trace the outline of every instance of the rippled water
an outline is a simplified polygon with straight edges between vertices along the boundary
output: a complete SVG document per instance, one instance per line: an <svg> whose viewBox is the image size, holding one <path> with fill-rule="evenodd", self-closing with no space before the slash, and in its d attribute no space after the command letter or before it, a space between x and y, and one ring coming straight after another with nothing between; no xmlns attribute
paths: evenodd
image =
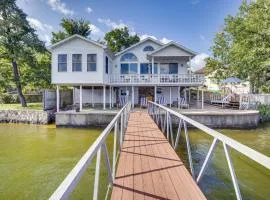
<svg viewBox="0 0 270 200"><path fill-rule="evenodd" d="M57 128L53 125L46 126L38 125L14 124L0 124L0 199L47 199L57 187L101 132L101 129L87 129ZM237 152L230 150L236 173L244 199L269 199L270 195L270 172ZM235 199L235 196L224 154L221 143L219 145L213 157L213 161L200 182L200 186L208 199ZM254 130L221 130L219 131L247 145L270 157L270 122ZM203 133L195 129L189 129L195 171L197 174L212 141L210 137ZM91 199L92 195L95 164L93 160L93 164L82 178L71 199ZM106 171L101 163L100 194L100 200L106 195L107 176ZM180 149L179 153L185 162L186 154L184 138L181 138ZM109 153L112 153L112 137L110 136L107 143Z"/></svg>
<svg viewBox="0 0 270 200"><path fill-rule="evenodd" d="M254 162L232 149L230 151L235 171L239 184L243 199L252 199L265 200L270 198L270 171ZM216 150L212 161L204 175L199 185L208 199L235 199L235 195L222 144L220 143ZM254 130L218 130L222 133L256 150L270 157L270 123L267 123ZM198 173L210 146L212 142L212 137L210 137L204 133L196 129L189 129L190 139L195 172L197 175ZM184 139L182 136L182 140L179 153L187 166L187 155L185 147Z"/></svg>

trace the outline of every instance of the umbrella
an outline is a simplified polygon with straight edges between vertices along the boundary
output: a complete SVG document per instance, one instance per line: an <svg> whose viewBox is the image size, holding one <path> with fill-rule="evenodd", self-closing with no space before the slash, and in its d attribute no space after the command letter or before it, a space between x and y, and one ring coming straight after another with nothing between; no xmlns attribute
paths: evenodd
<svg viewBox="0 0 270 200"><path fill-rule="evenodd" d="M221 80L221 84L238 84L242 82L243 82L243 81L236 77L230 77L226 79L222 81Z"/></svg>

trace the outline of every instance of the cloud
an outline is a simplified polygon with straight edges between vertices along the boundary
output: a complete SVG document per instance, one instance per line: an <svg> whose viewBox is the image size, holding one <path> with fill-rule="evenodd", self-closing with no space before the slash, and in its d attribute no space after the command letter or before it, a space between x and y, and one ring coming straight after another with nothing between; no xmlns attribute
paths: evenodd
<svg viewBox="0 0 270 200"><path fill-rule="evenodd" d="M200 3L200 0L191 0L191 4L194 5L196 5Z"/></svg>
<svg viewBox="0 0 270 200"><path fill-rule="evenodd" d="M202 41L205 41L206 39L204 35L200 34L199 36Z"/></svg>
<svg viewBox="0 0 270 200"><path fill-rule="evenodd" d="M140 40L143 40L147 38L151 38L157 40L157 38L155 36L146 34L144 34L140 36Z"/></svg>
<svg viewBox="0 0 270 200"><path fill-rule="evenodd" d="M88 12L89 14L93 12L92 8L88 7L86 9L87 14Z"/></svg>
<svg viewBox="0 0 270 200"><path fill-rule="evenodd" d="M127 26L129 25L125 23L121 20L120 19L117 23L117 21L113 21L110 19L106 19L98 18L98 22L99 22L106 25L107 27L113 29L120 28L129 27L129 29L133 30L133 27Z"/></svg>
<svg viewBox="0 0 270 200"><path fill-rule="evenodd" d="M164 37L159 41L162 42L164 44L166 44L172 41L173 40L170 40L165 37Z"/></svg>
<svg viewBox="0 0 270 200"><path fill-rule="evenodd" d="M203 53L196 55L191 61L191 67L192 71L196 71L204 67L205 67L206 61L205 63L205 59L209 57L209 55L205 53Z"/></svg>
<svg viewBox="0 0 270 200"><path fill-rule="evenodd" d="M57 11L65 15L70 15L71 17L74 13L74 11L68 8L67 7L65 3L63 2L60 1L62 0L47 0L48 5L53 9L51 10Z"/></svg>
<svg viewBox="0 0 270 200"><path fill-rule="evenodd" d="M52 26L47 24L43 23L37 19L31 17L27 17L27 19L29 23L34 29L44 31L49 29L52 30L53 28Z"/></svg>
<svg viewBox="0 0 270 200"><path fill-rule="evenodd" d="M91 36L93 36L93 39L100 39L104 37L105 33L98 27L93 24L90 24L89 26L91 30Z"/></svg>
<svg viewBox="0 0 270 200"><path fill-rule="evenodd" d="M44 41L46 45L48 45L50 44L51 36L50 37L51 33L51 32L53 28L54 27L48 24L44 23L43 23L39 20L35 18L31 17L27 17L27 19L31 27L33 27L35 29L38 36L40 40Z"/></svg>

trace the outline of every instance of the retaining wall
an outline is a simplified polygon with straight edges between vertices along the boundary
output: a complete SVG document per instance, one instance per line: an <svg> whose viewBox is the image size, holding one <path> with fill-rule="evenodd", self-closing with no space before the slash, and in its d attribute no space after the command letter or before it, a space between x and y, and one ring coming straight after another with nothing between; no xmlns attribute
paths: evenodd
<svg viewBox="0 0 270 200"><path fill-rule="evenodd" d="M12 122L13 123L22 123L41 124L47 124L51 122L54 118L54 113L51 111L45 111L27 110L0 110L0 122L8 123Z"/></svg>

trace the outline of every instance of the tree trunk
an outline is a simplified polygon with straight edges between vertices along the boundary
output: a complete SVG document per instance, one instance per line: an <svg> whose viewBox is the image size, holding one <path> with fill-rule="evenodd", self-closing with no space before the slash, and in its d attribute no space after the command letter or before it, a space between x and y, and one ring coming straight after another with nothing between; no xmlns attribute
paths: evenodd
<svg viewBox="0 0 270 200"><path fill-rule="evenodd" d="M22 85L21 87L20 77L17 64L16 61L13 60L12 63L13 69L14 79L17 89L18 94L22 107L27 107L27 104L24 96L22 92Z"/></svg>

